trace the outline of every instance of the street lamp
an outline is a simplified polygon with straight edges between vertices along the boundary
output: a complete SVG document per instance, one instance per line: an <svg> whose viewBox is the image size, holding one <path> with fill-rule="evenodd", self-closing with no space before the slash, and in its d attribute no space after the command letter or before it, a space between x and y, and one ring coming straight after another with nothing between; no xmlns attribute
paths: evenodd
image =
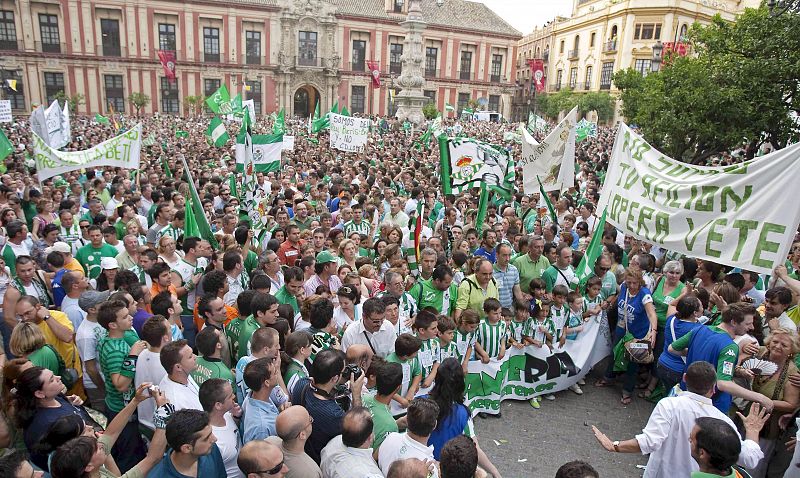
<svg viewBox="0 0 800 478"><path fill-rule="evenodd" d="M653 54L651 62L651 72L657 72L660 70L660 66L662 61L663 45L659 39L654 46L653 44L652 51Z"/></svg>
<svg viewBox="0 0 800 478"><path fill-rule="evenodd" d="M770 16L775 17L779 16L787 12L800 13L800 0L768 0L767 4L769 8Z"/></svg>
<svg viewBox="0 0 800 478"><path fill-rule="evenodd" d="M445 3L444 0L436 0L436 3L438 7L442 7L444 4Z"/></svg>

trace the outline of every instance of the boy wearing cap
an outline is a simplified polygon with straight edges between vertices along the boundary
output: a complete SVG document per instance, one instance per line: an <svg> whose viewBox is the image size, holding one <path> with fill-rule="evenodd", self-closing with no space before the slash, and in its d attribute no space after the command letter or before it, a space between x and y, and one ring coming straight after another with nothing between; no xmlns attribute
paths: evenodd
<svg viewBox="0 0 800 478"><path fill-rule="evenodd" d="M337 274L337 264L335 259L329 251L323 250L316 255L315 266L315 275L308 279L304 284L305 297L309 297L314 294L317 288L321 285L326 285L334 297L338 290L343 285Z"/></svg>
<svg viewBox="0 0 800 478"><path fill-rule="evenodd" d="M72 248L67 242L57 241L52 246L47 248L44 252L48 255L52 252L59 252L64 258L64 268L72 272L75 272L84 275L84 270L80 263L72 256Z"/></svg>

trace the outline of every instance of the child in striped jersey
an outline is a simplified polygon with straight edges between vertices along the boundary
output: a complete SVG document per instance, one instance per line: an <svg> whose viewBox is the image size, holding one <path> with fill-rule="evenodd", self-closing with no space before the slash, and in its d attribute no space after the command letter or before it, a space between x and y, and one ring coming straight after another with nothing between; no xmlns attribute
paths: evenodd
<svg viewBox="0 0 800 478"><path fill-rule="evenodd" d="M550 309L550 317L555 327L554 343L556 340L560 343L569 314L569 307L566 303L567 296L569 293L569 289L561 283L553 288L552 295L552 303Z"/></svg>
<svg viewBox="0 0 800 478"><path fill-rule="evenodd" d="M583 300L584 304L584 309L588 314L587 316L585 313L584 317L590 320L598 321L604 317L605 312L602 308L604 302L600 294L602 286L602 280L596 276L592 276L587 282L585 291L586 293Z"/></svg>
<svg viewBox="0 0 800 478"><path fill-rule="evenodd" d="M449 317L445 315L439 315L437 318L437 324L439 344L439 356L438 363L441 364L446 358L454 358L459 359L459 355L458 350L454 341L454 336L456 327L454 321Z"/></svg>
<svg viewBox="0 0 800 478"><path fill-rule="evenodd" d="M426 308L420 311L416 317L413 326L415 334L421 341L421 346L417 356L419 360L422 370L422 382L417 395L425 395L429 392L433 385L439 364L439 342L437 337L438 333L438 323L437 316Z"/></svg>
<svg viewBox="0 0 800 478"><path fill-rule="evenodd" d="M584 299L578 291L570 291L567 296L567 301L569 309L569 313L560 342L560 345L563 347L567 340L576 340L579 333L583 331L585 323L590 313L584 307ZM579 396L583 394L580 385L585 385L585 381L581 380L577 383L572 385L568 388Z"/></svg>
<svg viewBox="0 0 800 478"><path fill-rule="evenodd" d="M396 417L403 414L411 401L415 396L422 378L422 373L419 361L417 357L421 344L421 340L417 337L410 334L402 334L395 340L395 351L385 358L387 362L399 363L402 367L403 375L402 383L400 391L393 396L390 405L392 415Z"/></svg>
<svg viewBox="0 0 800 478"><path fill-rule="evenodd" d="M283 372L284 382L291 397L292 393L296 383L301 379L309 376L305 363L311 354L312 348L312 336L308 333L304 331L290 333L286 338L285 343L285 353L287 357L282 357L282 364L286 364Z"/></svg>
<svg viewBox="0 0 800 478"><path fill-rule="evenodd" d="M493 298L489 298L484 301L483 307L486 317L478 327L475 345L475 352L481 359L481 363L488 363L493 358L500 360L505 356L505 348L508 335L508 328L504 320L502 320L501 306L499 301Z"/></svg>
<svg viewBox="0 0 800 478"><path fill-rule="evenodd" d="M531 320L529 312L529 304L521 300L515 300L514 305L514 317L509 326L509 334L508 343L512 346L518 349L522 349L526 345L532 343Z"/></svg>
<svg viewBox="0 0 800 478"><path fill-rule="evenodd" d="M458 322L457 327L454 333L454 341L458 354L457 358L462 362L462 367L466 373L468 362L473 358L474 352L474 347L477 336L476 331L480 322L480 317L477 312L471 309L465 309L461 315Z"/></svg>

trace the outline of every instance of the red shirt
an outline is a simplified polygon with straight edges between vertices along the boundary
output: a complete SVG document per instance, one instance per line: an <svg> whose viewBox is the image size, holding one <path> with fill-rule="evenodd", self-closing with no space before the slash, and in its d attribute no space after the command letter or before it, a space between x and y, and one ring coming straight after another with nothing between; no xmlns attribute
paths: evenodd
<svg viewBox="0 0 800 478"><path fill-rule="evenodd" d="M300 259L301 255L301 248L303 245L303 241L299 241L296 245L291 243L288 241L284 241L280 246L277 252L278 260L284 265L291 267L296 266L296 261Z"/></svg>

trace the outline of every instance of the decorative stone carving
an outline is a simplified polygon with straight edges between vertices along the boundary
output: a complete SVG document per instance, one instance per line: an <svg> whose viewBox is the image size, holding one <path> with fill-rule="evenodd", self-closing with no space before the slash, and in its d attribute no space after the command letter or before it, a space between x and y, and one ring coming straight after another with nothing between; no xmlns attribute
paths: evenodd
<svg viewBox="0 0 800 478"><path fill-rule="evenodd" d="M402 91L395 96L397 107L396 117L401 121L407 120L418 125L426 120L421 110L428 99L424 96L422 88L425 84L423 65L424 61L422 31L428 26L424 20L418 0L410 0L407 19L399 24L405 28L406 32L401 60L401 73L396 82Z"/></svg>

